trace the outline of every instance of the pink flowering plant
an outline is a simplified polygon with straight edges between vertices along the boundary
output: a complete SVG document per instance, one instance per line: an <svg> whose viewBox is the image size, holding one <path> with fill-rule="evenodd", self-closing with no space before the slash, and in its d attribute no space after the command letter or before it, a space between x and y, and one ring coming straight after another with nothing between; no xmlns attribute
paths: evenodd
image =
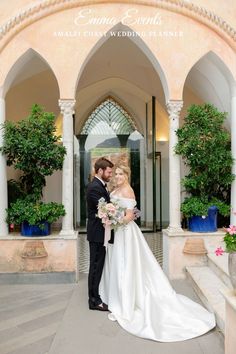
<svg viewBox="0 0 236 354"><path fill-rule="evenodd" d="M225 244L225 251L221 248L223 247L219 247L215 250L215 254L218 256L221 255L225 252L229 253L236 252L236 226L234 225L230 225L229 227L225 229L226 233L223 240L224 240Z"/></svg>
<svg viewBox="0 0 236 354"><path fill-rule="evenodd" d="M110 225L111 229L115 229L115 230L120 226L124 225L123 220L123 218L125 214L125 208L121 207L116 201L110 202L111 203L106 202L104 198L100 198L98 204L98 210L97 217L100 218L104 226L109 225Z"/></svg>

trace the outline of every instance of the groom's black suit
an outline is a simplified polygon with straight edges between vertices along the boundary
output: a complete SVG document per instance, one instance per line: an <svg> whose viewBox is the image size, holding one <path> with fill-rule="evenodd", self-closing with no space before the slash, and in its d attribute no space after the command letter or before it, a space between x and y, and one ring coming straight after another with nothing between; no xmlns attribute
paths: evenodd
<svg viewBox="0 0 236 354"><path fill-rule="evenodd" d="M96 215L98 211L97 207L99 199L103 197L105 201L110 202L110 197L108 192L104 184L98 178L94 177L93 181L88 185L87 192L87 204L88 212L87 235L87 240L89 241L90 253L90 263L88 280L89 300L89 306L96 306L103 302L102 301L99 294L99 285L101 278L106 253L104 245L104 236L105 230L100 219Z"/></svg>

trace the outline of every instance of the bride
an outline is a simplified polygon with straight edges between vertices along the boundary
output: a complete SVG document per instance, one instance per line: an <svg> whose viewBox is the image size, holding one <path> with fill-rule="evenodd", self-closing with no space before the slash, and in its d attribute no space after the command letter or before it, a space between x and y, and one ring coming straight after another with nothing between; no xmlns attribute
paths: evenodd
<svg viewBox="0 0 236 354"><path fill-rule="evenodd" d="M139 337L165 342L182 341L202 335L215 327L215 320L214 315L198 304L186 297L175 292L147 244L141 231L137 225L133 220L133 209L136 204L134 193L129 183L130 169L126 166L120 165L115 169L116 188L111 195L111 200L116 200L122 207L126 208L124 219L125 227L119 227L115 234L115 238L114 245L108 244L107 253L100 286L100 292L104 302L108 304L108 307L111 312L108 316L110 320L117 321L125 330Z"/></svg>

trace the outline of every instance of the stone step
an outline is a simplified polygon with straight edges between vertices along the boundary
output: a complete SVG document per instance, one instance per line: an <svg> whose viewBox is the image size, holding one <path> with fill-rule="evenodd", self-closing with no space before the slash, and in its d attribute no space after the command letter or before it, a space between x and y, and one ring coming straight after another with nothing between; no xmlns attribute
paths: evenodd
<svg viewBox="0 0 236 354"><path fill-rule="evenodd" d="M221 329L224 334L225 322L225 300L221 292L222 291L227 291L228 289L222 280L207 266L201 267L186 267L187 276L190 281L194 289L201 300L208 310L215 313L217 326Z"/></svg>
<svg viewBox="0 0 236 354"><path fill-rule="evenodd" d="M228 269L228 255L229 254L225 253L221 256L216 256L215 253L208 253L207 258L208 256L208 265L212 270L224 283L229 289L233 289L230 279Z"/></svg>

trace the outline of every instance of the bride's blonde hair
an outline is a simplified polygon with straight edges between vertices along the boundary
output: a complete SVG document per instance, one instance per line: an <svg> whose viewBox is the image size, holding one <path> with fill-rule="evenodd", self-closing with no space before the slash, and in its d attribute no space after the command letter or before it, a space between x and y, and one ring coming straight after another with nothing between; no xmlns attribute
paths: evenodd
<svg viewBox="0 0 236 354"><path fill-rule="evenodd" d="M130 181L131 171L129 167L129 166L126 165L122 163L119 164L119 163L115 165L115 171L118 168L122 170L127 177L128 182Z"/></svg>

